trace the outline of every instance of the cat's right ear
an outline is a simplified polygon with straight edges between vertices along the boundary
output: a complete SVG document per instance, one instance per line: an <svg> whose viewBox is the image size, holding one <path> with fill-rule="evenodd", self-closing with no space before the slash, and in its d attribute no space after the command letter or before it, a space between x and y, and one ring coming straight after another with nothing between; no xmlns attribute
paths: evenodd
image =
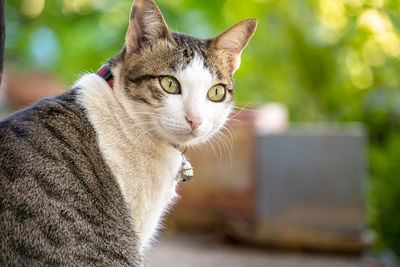
<svg viewBox="0 0 400 267"><path fill-rule="evenodd" d="M141 48L146 42L150 43L159 39L165 39L169 41L174 44L176 44L161 13L161 11L153 0L135 0L132 7L129 24L128 30L126 36L126 48L128 52L138 52Z"/></svg>
<svg viewBox="0 0 400 267"><path fill-rule="evenodd" d="M240 62L240 56L242 51L246 46L250 39L253 35L255 31L257 24L257 19L248 19L240 22L225 31L212 40L211 46L218 50L223 50L229 54L231 69L233 73L239 68Z"/></svg>

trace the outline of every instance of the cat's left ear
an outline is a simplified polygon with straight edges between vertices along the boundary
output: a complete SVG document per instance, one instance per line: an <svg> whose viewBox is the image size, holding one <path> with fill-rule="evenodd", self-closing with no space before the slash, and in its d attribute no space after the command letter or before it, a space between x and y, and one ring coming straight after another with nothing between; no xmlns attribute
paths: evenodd
<svg viewBox="0 0 400 267"><path fill-rule="evenodd" d="M233 72L235 72L239 68L240 64L240 57L242 50L247 46L248 42L253 35L255 31L257 24L257 19L248 19L240 22L225 31L213 39L211 45L214 48L218 50L224 50L228 52L230 64Z"/></svg>
<svg viewBox="0 0 400 267"><path fill-rule="evenodd" d="M136 52L140 50L146 43L150 43L155 41L159 39L164 39L169 41L173 44L176 44L163 17L161 12L154 0L135 0L132 7L129 24L128 30L126 36L126 48L128 52Z"/></svg>

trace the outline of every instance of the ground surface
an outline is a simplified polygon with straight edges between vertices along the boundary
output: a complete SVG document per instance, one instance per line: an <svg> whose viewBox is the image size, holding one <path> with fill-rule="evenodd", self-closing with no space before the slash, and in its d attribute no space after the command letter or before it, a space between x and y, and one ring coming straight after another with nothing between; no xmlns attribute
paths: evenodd
<svg viewBox="0 0 400 267"><path fill-rule="evenodd" d="M216 239L214 235L196 234L177 234L179 235L163 236L159 240L148 253L147 266L152 267L218 267L222 266L235 267L335 267L383 267L384 265L370 258L360 256L340 255L333 255L292 252L285 252L240 246L235 245Z"/></svg>

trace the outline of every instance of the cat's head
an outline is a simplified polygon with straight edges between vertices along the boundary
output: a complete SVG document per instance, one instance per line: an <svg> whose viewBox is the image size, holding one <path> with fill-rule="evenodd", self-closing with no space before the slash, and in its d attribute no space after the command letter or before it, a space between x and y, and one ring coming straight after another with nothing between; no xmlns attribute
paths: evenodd
<svg viewBox="0 0 400 267"><path fill-rule="evenodd" d="M197 144L206 141L222 127L231 111L234 88L233 74L240 65L240 54L255 31L257 21L253 19L244 20L230 28L213 39L204 40L178 33L170 32L159 9L153 0L135 0L132 8L125 46L120 55L111 61L112 69L115 76L115 88L120 101L129 115L140 125L156 137L171 143L181 145Z"/></svg>

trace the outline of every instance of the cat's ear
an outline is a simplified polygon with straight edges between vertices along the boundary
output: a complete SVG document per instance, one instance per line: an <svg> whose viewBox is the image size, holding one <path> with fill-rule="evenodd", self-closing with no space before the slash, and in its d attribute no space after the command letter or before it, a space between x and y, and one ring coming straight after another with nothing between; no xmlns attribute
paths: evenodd
<svg viewBox="0 0 400 267"><path fill-rule="evenodd" d="M257 24L257 19L248 19L240 22L225 31L213 39L211 44L214 49L220 50L224 50L228 52L230 62L233 73L239 68L240 62L240 56L242 51L246 46L248 42L253 35L255 31Z"/></svg>
<svg viewBox="0 0 400 267"><path fill-rule="evenodd" d="M135 52L139 51L142 46L147 42L152 43L150 42L155 41L158 39L164 39L169 40L171 43L176 44L162 15L160 10L156 4L153 0L135 0L132 7L129 24L128 30L126 36L126 48L128 52Z"/></svg>

